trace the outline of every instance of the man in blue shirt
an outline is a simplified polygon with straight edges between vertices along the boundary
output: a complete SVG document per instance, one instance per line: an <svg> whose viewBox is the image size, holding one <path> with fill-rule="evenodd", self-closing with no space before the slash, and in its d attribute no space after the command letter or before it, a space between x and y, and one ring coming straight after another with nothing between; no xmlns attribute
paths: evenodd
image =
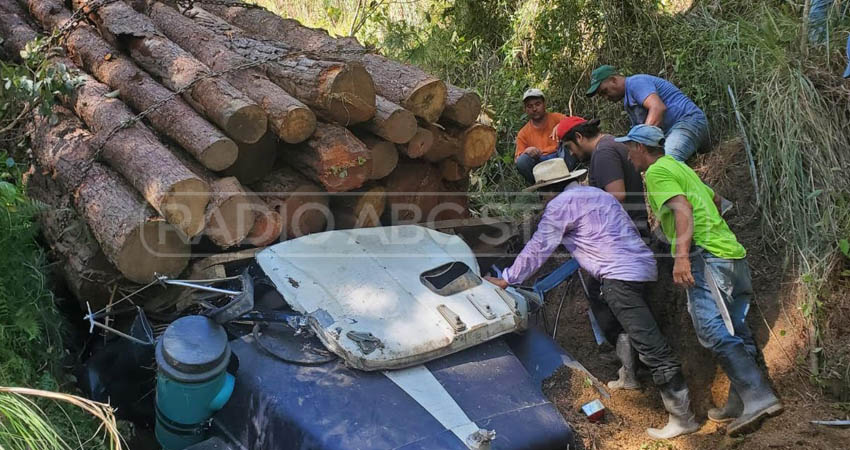
<svg viewBox="0 0 850 450"><path fill-rule="evenodd" d="M591 85L586 94L591 97L599 93L612 102L623 101L625 109L633 126L641 124L656 126L665 132L665 153L680 161L684 162L697 151L707 151L709 147L709 131L707 119L703 111L674 85L668 81L658 77L642 74L625 77L617 72L613 66L603 65L593 71L591 77Z"/></svg>

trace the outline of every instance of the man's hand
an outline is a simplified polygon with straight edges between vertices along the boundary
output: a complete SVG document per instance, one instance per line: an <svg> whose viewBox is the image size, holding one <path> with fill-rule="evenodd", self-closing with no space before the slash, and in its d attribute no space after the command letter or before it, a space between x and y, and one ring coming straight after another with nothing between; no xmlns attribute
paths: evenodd
<svg viewBox="0 0 850 450"><path fill-rule="evenodd" d="M695 282L691 270L690 258L686 256L677 256L675 259L673 271L673 282L680 287L688 288L694 286Z"/></svg>
<svg viewBox="0 0 850 450"><path fill-rule="evenodd" d="M533 158L538 158L540 157L542 153L540 149L536 147L531 146L531 147L526 148L524 152L523 153Z"/></svg>
<svg viewBox="0 0 850 450"><path fill-rule="evenodd" d="M555 125L557 126L554 126L550 135L550 139L551 139L554 141L558 141L557 130L559 125Z"/></svg>
<svg viewBox="0 0 850 450"><path fill-rule="evenodd" d="M503 289L506 289L509 285L507 281L503 279L487 276L485 276L484 279L490 282Z"/></svg>

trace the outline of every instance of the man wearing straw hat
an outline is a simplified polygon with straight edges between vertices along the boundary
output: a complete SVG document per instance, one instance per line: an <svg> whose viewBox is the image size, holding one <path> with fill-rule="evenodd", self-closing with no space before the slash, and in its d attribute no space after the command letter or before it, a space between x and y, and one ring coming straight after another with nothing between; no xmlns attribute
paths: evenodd
<svg viewBox="0 0 850 450"><path fill-rule="evenodd" d="M616 139L629 146L629 158L638 170L645 173L646 185L650 207L658 218L664 233L671 243L674 258L673 279L676 284L687 289L689 311L700 343L713 352L730 380L730 388L726 406L707 411L710 420L721 423L730 422L726 431L732 436L751 431L763 418L781 413L784 408L767 382L756 361L758 351L751 332L745 321L753 291L745 250L719 213L720 198L703 183L690 167L664 154L664 135L661 129L646 125L632 127L627 136Z"/></svg>
<svg viewBox="0 0 850 450"><path fill-rule="evenodd" d="M563 245L583 269L602 282L602 296L626 331L641 360L649 367L654 382L659 388L665 407L669 413L668 423L661 429L650 428L646 431L653 439L665 439L694 432L700 427L691 409L689 391L681 371L681 364L658 327L644 299L648 284L656 280L657 272L655 260L651 251L645 244L633 222L614 196L597 188L582 186L577 182L587 170L570 171L563 159L558 158L538 163L533 171L536 183L525 191L540 191L546 203L545 211L533 236L509 268L502 271L502 278L486 278L502 288L522 283L538 270L559 246Z"/></svg>

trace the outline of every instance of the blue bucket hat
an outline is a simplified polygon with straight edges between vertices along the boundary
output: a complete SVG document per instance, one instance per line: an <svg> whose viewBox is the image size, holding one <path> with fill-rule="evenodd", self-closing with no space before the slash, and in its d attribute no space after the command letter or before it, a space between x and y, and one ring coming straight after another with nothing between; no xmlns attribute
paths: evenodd
<svg viewBox="0 0 850 450"><path fill-rule="evenodd" d="M846 53L848 60L848 64L844 72L843 77L846 78L850 78L850 36L848 36L847 44L846 49Z"/></svg>
<svg viewBox="0 0 850 450"><path fill-rule="evenodd" d="M649 146L656 147L663 147L664 141L664 132L659 128L654 126L643 124L632 127L627 135L622 137L616 138L615 141L623 143L628 142L635 142Z"/></svg>

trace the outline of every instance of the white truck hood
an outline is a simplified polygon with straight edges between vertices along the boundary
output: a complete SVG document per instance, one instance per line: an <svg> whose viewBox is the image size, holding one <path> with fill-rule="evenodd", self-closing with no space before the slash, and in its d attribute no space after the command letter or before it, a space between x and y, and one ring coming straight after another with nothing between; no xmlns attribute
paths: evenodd
<svg viewBox="0 0 850 450"><path fill-rule="evenodd" d="M482 343L499 335L526 328L528 307L523 297L511 289L505 291L478 277L479 267L471 250L460 238L415 225L332 231L310 235L271 246L257 255L257 261L289 304L296 310L309 316L311 328L329 349L341 357L352 367L362 370L396 369L413 366Z"/></svg>

